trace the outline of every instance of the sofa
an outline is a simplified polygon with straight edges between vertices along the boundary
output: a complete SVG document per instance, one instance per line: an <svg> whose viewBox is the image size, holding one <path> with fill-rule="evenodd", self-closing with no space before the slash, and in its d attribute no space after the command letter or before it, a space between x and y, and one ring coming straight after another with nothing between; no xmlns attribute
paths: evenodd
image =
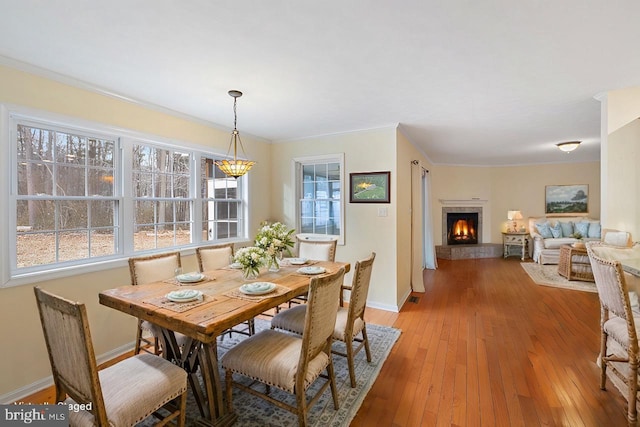
<svg viewBox="0 0 640 427"><path fill-rule="evenodd" d="M603 230L599 220L586 217L531 217L528 219L529 233L531 238L530 247L531 256L534 262L541 264L559 264L560 249L563 245L572 244L577 242L600 241L605 241L609 244L617 246L631 246L631 237L629 233L608 229Z"/></svg>

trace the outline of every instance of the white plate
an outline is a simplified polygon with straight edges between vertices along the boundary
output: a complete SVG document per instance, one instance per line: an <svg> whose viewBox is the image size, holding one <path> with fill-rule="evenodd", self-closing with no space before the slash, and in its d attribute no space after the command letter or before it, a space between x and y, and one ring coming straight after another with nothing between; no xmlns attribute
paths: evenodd
<svg viewBox="0 0 640 427"><path fill-rule="evenodd" d="M240 269L242 268L242 264L238 262L231 263L229 267L235 269Z"/></svg>
<svg viewBox="0 0 640 427"><path fill-rule="evenodd" d="M203 274L199 273L185 273L187 274L183 274L176 276L176 280L182 283L193 283L201 281L206 277Z"/></svg>
<svg viewBox="0 0 640 427"><path fill-rule="evenodd" d="M185 289L183 290L179 290L170 292L165 295L168 300L175 302L188 302L196 300L202 298L202 292L197 290L189 289Z"/></svg>
<svg viewBox="0 0 640 427"><path fill-rule="evenodd" d="M299 273L311 275L320 274L325 272L326 271L324 267L310 266L306 267L298 268L297 272Z"/></svg>
<svg viewBox="0 0 640 427"><path fill-rule="evenodd" d="M261 295L269 293L273 291L276 287L275 283L268 282L254 282L252 283L244 284L239 288L240 292L249 295Z"/></svg>
<svg viewBox="0 0 640 427"><path fill-rule="evenodd" d="M295 265L301 265L305 264L308 260L305 258L289 258L288 260L290 264Z"/></svg>

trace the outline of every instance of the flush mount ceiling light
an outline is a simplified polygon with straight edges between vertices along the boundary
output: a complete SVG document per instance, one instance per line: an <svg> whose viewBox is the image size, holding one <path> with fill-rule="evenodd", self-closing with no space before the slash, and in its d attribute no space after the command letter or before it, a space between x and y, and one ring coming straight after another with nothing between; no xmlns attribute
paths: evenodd
<svg viewBox="0 0 640 427"><path fill-rule="evenodd" d="M256 162L254 161L238 159L237 156L238 143L244 157L247 157L237 128L237 114L236 110L237 98L242 97L242 92L235 90L231 90L227 93L234 98L234 103L233 107L234 115L234 128L231 135L231 139L227 155L228 158L233 145L233 160L223 160L215 161L216 166L224 173L228 176L237 178L246 174Z"/></svg>
<svg viewBox="0 0 640 427"><path fill-rule="evenodd" d="M568 153L574 151L580 145L581 141L568 141L570 142L565 142L556 144L559 149L564 152Z"/></svg>

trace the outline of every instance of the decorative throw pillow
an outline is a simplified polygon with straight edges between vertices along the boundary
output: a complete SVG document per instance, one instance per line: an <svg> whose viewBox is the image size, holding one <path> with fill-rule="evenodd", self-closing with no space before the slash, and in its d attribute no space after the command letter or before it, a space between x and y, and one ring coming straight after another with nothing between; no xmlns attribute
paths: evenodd
<svg viewBox="0 0 640 427"><path fill-rule="evenodd" d="M601 238L601 225L599 221L595 221L597 222L591 222L589 226L588 233L588 237L591 238Z"/></svg>
<svg viewBox="0 0 640 427"><path fill-rule="evenodd" d="M544 238L550 238L553 236L552 235L549 222L544 222L546 223L535 224L536 228L537 229L539 234Z"/></svg>
<svg viewBox="0 0 640 427"><path fill-rule="evenodd" d="M589 227L590 223L588 222L579 222L574 224L575 228L575 232L580 233L583 237L587 237L588 235Z"/></svg>
<svg viewBox="0 0 640 427"><path fill-rule="evenodd" d="M562 237L562 231L560 223L556 223L555 226L550 227L550 230L553 238L558 238Z"/></svg>
<svg viewBox="0 0 640 427"><path fill-rule="evenodd" d="M574 223L571 221L564 222L560 221L558 223L560 224L562 231L562 236L565 237L570 237L574 232Z"/></svg>

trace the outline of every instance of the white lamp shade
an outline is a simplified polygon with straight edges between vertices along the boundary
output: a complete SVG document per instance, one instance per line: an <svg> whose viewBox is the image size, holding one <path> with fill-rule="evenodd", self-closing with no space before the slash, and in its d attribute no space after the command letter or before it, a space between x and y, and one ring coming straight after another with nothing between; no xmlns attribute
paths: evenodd
<svg viewBox="0 0 640 427"><path fill-rule="evenodd" d="M519 210L509 210L507 216L508 220L519 220L524 218Z"/></svg>

